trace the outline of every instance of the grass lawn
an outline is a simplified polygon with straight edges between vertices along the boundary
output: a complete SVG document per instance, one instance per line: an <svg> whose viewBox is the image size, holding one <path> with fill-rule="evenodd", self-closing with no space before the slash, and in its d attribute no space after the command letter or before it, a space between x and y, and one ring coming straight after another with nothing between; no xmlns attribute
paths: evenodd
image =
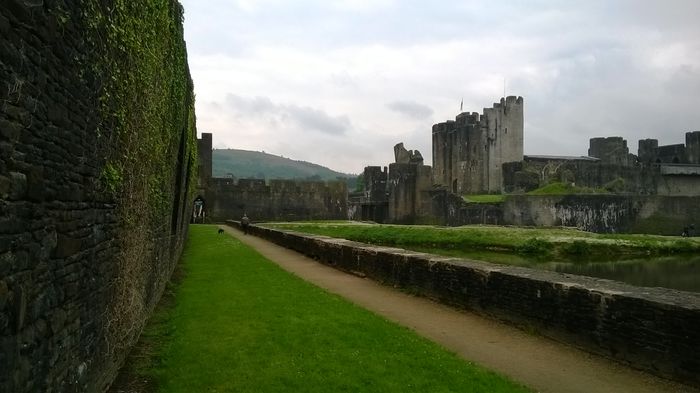
<svg viewBox="0 0 700 393"><path fill-rule="evenodd" d="M528 390L493 373L462 360L455 355L403 328L289 274L230 236L216 235L216 226L196 225L190 227L190 235L182 262L185 276L175 290L174 304L158 311L142 336L147 346L155 349L151 355L141 359L135 367L140 374L153 379L159 391L166 392L495 392L523 392Z"/></svg>
<svg viewBox="0 0 700 393"><path fill-rule="evenodd" d="M505 201L506 195L502 194L483 194L481 195L464 195L463 198L466 202L477 203L500 203Z"/></svg>
<svg viewBox="0 0 700 393"><path fill-rule="evenodd" d="M687 238L651 235L631 234L598 234L572 229L558 229L526 228L495 226L483 226L443 227L412 225L359 224L351 222L317 223L284 223L264 224L272 227L348 239L365 243L404 247L409 249L432 250L436 252L455 250L475 251L480 250L490 250L530 256L543 256L574 257L582 255L590 257L620 257L660 255L670 255L682 253L700 253L700 238Z"/></svg>

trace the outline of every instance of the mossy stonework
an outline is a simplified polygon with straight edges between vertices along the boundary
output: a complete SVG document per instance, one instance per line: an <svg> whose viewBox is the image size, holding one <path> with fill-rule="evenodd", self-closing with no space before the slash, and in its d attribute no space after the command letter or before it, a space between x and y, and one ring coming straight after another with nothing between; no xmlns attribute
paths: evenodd
<svg viewBox="0 0 700 393"><path fill-rule="evenodd" d="M183 9L176 0L125 1L42 1L6 0L0 8L0 391L24 392L45 391L103 391L108 387L160 296L182 249L196 184L197 158L194 101L182 29Z"/></svg>

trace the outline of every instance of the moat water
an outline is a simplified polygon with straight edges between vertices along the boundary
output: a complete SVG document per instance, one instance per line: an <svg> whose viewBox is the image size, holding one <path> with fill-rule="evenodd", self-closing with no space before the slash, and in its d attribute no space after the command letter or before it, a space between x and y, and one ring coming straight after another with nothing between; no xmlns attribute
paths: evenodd
<svg viewBox="0 0 700 393"><path fill-rule="evenodd" d="M535 264L531 267L581 275L609 279L623 282L637 286L648 287L662 287L694 292L700 292L700 256L686 256L684 257L673 257L597 262L551 262Z"/></svg>
<svg viewBox="0 0 700 393"><path fill-rule="evenodd" d="M692 292L700 292L700 255L691 255L607 261L587 261L583 259L571 261L553 261L530 259L515 255L492 252L465 252L453 253L449 252L454 256L487 261L495 263L513 265L607 279L624 282L632 285L646 287L662 287Z"/></svg>

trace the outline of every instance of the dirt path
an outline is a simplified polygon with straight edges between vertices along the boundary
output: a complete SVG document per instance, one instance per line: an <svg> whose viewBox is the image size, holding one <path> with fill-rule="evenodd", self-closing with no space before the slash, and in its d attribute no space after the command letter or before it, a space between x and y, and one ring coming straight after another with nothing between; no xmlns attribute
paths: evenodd
<svg viewBox="0 0 700 393"><path fill-rule="evenodd" d="M700 392L691 388L660 379L550 340L532 335L490 319L444 306L426 299L409 295L374 282L345 273L321 264L298 253L253 236L245 236L238 230L221 226L230 234L256 249L260 253L286 270L312 283L399 324L409 327L421 335L455 352L466 360L471 361L508 376L540 392L615 392Z"/></svg>

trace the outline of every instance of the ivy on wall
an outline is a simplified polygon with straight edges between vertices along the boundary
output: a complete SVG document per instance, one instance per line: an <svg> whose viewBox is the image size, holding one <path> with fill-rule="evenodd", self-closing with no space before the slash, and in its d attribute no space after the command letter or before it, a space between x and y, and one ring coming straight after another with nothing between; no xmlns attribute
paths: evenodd
<svg viewBox="0 0 700 393"><path fill-rule="evenodd" d="M116 203L116 211L121 225L119 240L121 250L117 276L112 283L114 303L106 318L104 332L109 352L130 347L138 336L145 320L158 297L151 294L161 292L169 275L169 267L157 261L169 257L157 254L179 233L172 233L173 214L181 214L186 218L178 204L188 206L196 184L197 156L193 86L188 67L183 32L183 8L176 0L117 0L113 1L89 0L84 2L81 21L89 33L85 38L93 53L86 79L95 80L99 90L100 123L96 130L104 162L98 187ZM184 174L191 179L187 182L180 181ZM190 190L182 190L186 183Z"/></svg>

